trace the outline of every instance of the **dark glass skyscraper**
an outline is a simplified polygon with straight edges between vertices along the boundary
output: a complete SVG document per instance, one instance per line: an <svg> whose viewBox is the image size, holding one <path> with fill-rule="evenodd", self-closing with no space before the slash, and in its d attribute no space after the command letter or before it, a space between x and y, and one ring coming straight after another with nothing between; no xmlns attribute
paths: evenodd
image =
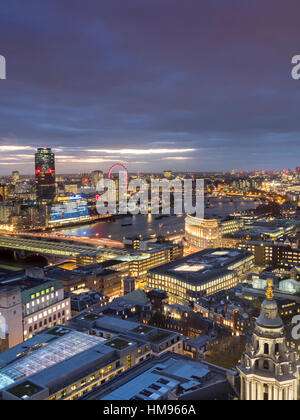
<svg viewBox="0 0 300 420"><path fill-rule="evenodd" d="M36 190L37 198L39 201L43 201L48 202L54 200L56 194L55 171L55 156L50 148L38 148L37 152L35 155L35 168Z"/></svg>

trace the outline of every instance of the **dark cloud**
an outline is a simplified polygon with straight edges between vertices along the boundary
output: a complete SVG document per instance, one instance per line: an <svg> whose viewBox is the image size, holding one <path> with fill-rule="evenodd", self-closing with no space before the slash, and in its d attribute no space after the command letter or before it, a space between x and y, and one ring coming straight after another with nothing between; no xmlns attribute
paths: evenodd
<svg viewBox="0 0 300 420"><path fill-rule="evenodd" d="M86 160L76 164L76 170L88 170L100 167L106 170L110 162L91 162L92 157L78 148L83 145L87 148L167 148L190 147L198 150L181 155L189 160L167 159L172 153L161 156L144 156L135 160L130 156L122 156L128 163L130 169L161 170L167 165L172 169L185 170L188 164L190 170L248 169L294 167L298 165L300 124L300 81L295 81L290 77L292 56L300 53L298 20L300 9L299 0L126 0L12 0L0 3L0 53L7 57L7 81L0 81L0 144L64 147L63 155L76 156ZM60 171L70 172L74 167L74 158L59 164ZM2 165L0 160L0 173L7 173L11 169L9 165ZM21 170L27 171L28 165L17 164Z"/></svg>

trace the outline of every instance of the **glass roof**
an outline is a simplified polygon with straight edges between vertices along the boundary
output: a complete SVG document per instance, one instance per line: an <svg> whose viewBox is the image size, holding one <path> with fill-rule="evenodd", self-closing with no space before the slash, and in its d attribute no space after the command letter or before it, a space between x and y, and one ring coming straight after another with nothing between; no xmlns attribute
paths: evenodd
<svg viewBox="0 0 300 420"><path fill-rule="evenodd" d="M189 272L197 272L201 270L205 269L205 265L198 265L196 264L192 265L188 264L184 264L180 266L179 266L174 269L174 271Z"/></svg>
<svg viewBox="0 0 300 420"><path fill-rule="evenodd" d="M23 357L0 370L0 389L1 389L21 379L32 375L70 358L78 354L95 346L101 342L97 337L91 336L76 331L72 331L56 339L48 344L47 343L42 347L30 354Z"/></svg>
<svg viewBox="0 0 300 420"><path fill-rule="evenodd" d="M14 382L14 380L13 380L7 376L1 373L0 374L0 389L1 389L8 386L9 385L13 384Z"/></svg>

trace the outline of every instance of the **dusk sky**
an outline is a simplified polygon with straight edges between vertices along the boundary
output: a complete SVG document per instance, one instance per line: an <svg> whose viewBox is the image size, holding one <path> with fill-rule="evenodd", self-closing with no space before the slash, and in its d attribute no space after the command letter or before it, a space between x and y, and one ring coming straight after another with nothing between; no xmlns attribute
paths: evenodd
<svg viewBox="0 0 300 420"><path fill-rule="evenodd" d="M235 169L249 170L294 168L300 165L300 81L291 79L292 57L300 53L300 0L9 0L0 2L0 53L7 59L7 80L0 80L0 175L6 175L17 169L24 174L33 174L33 155L36 147L53 147L57 156L57 173L70 173L99 169L106 171L113 163L122 162L131 171L160 171L167 168L176 171L215 171Z"/></svg>

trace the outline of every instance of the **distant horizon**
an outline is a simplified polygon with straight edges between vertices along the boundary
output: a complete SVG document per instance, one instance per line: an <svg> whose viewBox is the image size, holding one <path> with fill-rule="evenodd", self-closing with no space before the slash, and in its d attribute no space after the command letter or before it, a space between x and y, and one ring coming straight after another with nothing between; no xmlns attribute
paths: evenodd
<svg viewBox="0 0 300 420"><path fill-rule="evenodd" d="M233 168L225 171L209 171L195 170L183 171L167 169L160 171L128 171L128 175L137 174L150 175L163 174L164 171L170 171L174 174L219 174L221 175L226 174L230 175L232 171L236 171L234 175L252 174L256 172L264 172L267 174L277 173L281 173L285 171L290 171L295 172L297 168L288 168L268 170L262 169L245 170L237 169ZM77 176L90 175L94 171L101 171L105 174L107 174L110 168L105 170L98 168L89 171L83 172L72 172L68 173L60 172L55 171L56 177L61 176ZM5 177L11 177L13 171L18 171L21 177L35 177L34 170L33 168L33 173L23 173L17 169L13 169L10 173L0 174L0 176ZM116 175L118 172L116 169Z"/></svg>
<svg viewBox="0 0 300 420"><path fill-rule="evenodd" d="M277 169L269 165L257 167L242 168L237 166L233 167L226 166L225 159L223 163L224 167L214 168L207 168L208 163L202 165L199 161L198 157L192 157L198 152L198 148L176 147L158 147L120 148L108 149L100 146L91 148L81 147L71 148L67 146L56 147L46 146L37 146L14 144L0 144L0 151L3 161L0 156L0 176L9 176L8 168L13 168L10 172L16 170L25 175L30 176L27 171L29 166L32 168L32 174L34 174L34 158L36 151L40 148L50 148L55 155L55 164L60 174L74 174L74 167L77 167L77 173L89 173L95 170L101 170L106 173L115 164L123 164L130 173L161 173L166 170L179 173L199 172L208 173L219 173L230 172L234 170L238 172L253 172L266 171L268 172L290 170L295 170L297 166ZM154 164L150 162L149 156L153 159L160 162L162 168L155 168ZM207 166L200 169L193 165ZM187 170L187 165L191 168ZM145 157L149 162L145 161Z"/></svg>

